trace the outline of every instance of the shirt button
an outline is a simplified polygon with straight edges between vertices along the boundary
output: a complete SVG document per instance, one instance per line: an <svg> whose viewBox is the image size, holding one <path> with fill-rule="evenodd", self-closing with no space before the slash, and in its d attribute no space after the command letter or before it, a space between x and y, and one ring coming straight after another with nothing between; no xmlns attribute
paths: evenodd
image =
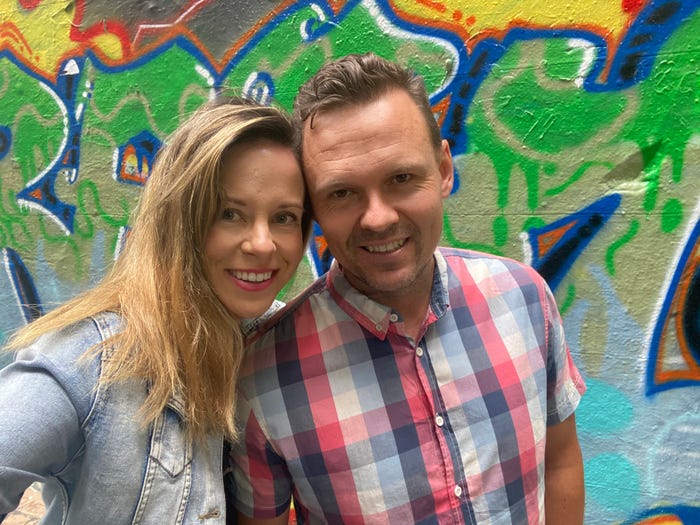
<svg viewBox="0 0 700 525"><path fill-rule="evenodd" d="M391 322L397 322L398 320L398 315L397 315L393 313L389 316Z"/></svg>
<svg viewBox="0 0 700 525"><path fill-rule="evenodd" d="M382 331L382 327L383 328L381 324L376 324L375 327L377 331Z"/></svg>
<svg viewBox="0 0 700 525"><path fill-rule="evenodd" d="M455 485L454 492L455 496L459 498L462 494L462 490L461 486L457 485L456 487Z"/></svg>
<svg viewBox="0 0 700 525"><path fill-rule="evenodd" d="M422 357L424 353L423 349L420 347L419 346L416 350L416 354L418 357Z"/></svg>
<svg viewBox="0 0 700 525"><path fill-rule="evenodd" d="M442 416L438 415L437 415L435 419L435 422L438 427L442 427L444 424L444 420Z"/></svg>

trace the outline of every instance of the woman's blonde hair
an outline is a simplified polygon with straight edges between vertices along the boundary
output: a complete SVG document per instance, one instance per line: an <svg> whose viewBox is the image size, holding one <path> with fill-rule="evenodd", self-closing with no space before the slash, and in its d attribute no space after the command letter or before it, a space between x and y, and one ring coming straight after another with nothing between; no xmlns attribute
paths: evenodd
<svg viewBox="0 0 700 525"><path fill-rule="evenodd" d="M123 331L96 350L111 349L103 377L107 383L133 378L146 380L149 392L142 410L145 425L152 422L162 411L175 392L184 399L186 428L192 437L199 438L210 432L221 432L229 438L236 438L234 421L235 383L243 353L243 338L238 320L233 318L215 294L205 276L203 247L208 233L222 206L223 194L220 173L227 152L236 144L264 139L293 147L294 131L287 114L273 107L261 106L236 97L205 104L176 130L159 153L142 195L137 214L123 251L108 274L97 286L67 302L18 331L10 341L9 348L16 349L27 345L46 332L60 329L101 311L116 311L123 319ZM308 212L303 223L305 242L311 230Z"/></svg>

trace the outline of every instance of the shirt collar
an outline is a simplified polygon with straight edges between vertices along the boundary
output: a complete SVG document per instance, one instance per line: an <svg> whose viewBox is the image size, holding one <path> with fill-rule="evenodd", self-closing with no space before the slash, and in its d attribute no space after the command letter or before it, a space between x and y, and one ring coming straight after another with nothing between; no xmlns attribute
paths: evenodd
<svg viewBox="0 0 700 525"><path fill-rule="evenodd" d="M371 299L354 288L344 276L338 262L334 260L326 277L327 288L339 307L344 311L354 320L377 337L382 340L386 337L390 324L398 319L398 314L390 308ZM434 320L443 316L449 306L449 299L447 291L448 273L447 264L441 252L437 249L434 254L435 265L430 303L431 314L426 319Z"/></svg>

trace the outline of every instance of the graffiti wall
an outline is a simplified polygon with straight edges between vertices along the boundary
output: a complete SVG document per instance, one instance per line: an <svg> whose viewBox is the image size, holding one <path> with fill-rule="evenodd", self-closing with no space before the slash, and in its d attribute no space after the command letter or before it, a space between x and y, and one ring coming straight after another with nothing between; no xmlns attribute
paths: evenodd
<svg viewBox="0 0 700 525"><path fill-rule="evenodd" d="M183 118L219 91L238 93L290 108L298 86L329 58L371 50L409 66L425 78L437 120L455 155L458 184L446 203L443 243L527 260L545 276L558 298L573 355L590 386L577 416L585 463L587 492L586 523L663 524L700 523L700 42L699 0L485 0L330 0L326 1L102 0L5 0L0 6L0 277L0 343L14 330L97 281L116 257L156 151ZM292 294L323 272L329 262L319 230L296 277L285 293Z"/></svg>

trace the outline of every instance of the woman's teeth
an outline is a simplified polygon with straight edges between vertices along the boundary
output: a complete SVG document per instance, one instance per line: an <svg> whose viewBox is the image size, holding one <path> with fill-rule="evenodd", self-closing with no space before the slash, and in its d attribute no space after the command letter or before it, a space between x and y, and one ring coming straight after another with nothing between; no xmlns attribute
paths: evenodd
<svg viewBox="0 0 700 525"><path fill-rule="evenodd" d="M261 282L270 279L272 275L272 271L262 272L263 273L251 272L233 271L232 273L234 277L240 280L250 282Z"/></svg>

